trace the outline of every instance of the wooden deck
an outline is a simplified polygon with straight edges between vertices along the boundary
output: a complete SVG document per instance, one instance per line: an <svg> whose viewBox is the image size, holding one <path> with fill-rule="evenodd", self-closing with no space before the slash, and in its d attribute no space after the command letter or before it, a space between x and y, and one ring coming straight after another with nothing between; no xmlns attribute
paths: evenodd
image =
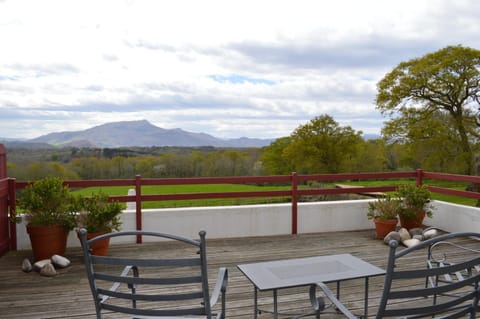
<svg viewBox="0 0 480 319"><path fill-rule="evenodd" d="M307 234L241 239L207 239L207 247L210 283L213 287L217 268L223 266L229 269L229 280L227 292L227 318L253 318L253 287L235 266L244 263L332 254L348 253L361 258L381 268L385 268L388 248L382 241L373 239L373 230L364 231ZM72 248L67 250L67 257L72 260L72 265L60 271L56 277L50 278L42 277L37 272L25 273L21 271L22 260L30 255L29 251L10 252L0 258L0 318L95 318L94 307L88 285L80 249ZM308 287L280 290L279 305L281 310L301 313L310 310ZM342 298L351 309L361 312L363 305L363 280L354 280L342 283ZM146 243L139 245L115 245L110 248L112 254L119 250L140 256L153 254L157 251L175 249L175 244L170 242ZM370 317L375 314L383 283L383 277L370 278ZM260 293L259 304L266 308L271 307L272 301L271 293ZM272 318L272 314L262 313L259 318ZM322 318L341 317L337 315L322 315Z"/></svg>

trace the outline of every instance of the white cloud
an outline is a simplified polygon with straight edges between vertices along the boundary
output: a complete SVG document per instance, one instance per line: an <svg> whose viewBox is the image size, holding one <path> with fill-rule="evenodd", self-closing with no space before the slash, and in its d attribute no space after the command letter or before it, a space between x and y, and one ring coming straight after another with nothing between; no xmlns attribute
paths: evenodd
<svg viewBox="0 0 480 319"><path fill-rule="evenodd" d="M322 114L330 114L340 123L368 133L379 132L383 121L373 104L377 81L398 63L450 45L460 44L480 48L480 38L476 29L480 2L473 0L412 0L398 1L366 0L362 1L348 0L331 1L303 0L256 1L186 0L169 1L139 0L82 0L62 1L9 0L0 2L0 37L3 43L0 55L0 112L1 137L34 137L54 131L78 130L113 121L147 119L159 126L209 133L221 137L276 137L289 135L295 128Z"/></svg>

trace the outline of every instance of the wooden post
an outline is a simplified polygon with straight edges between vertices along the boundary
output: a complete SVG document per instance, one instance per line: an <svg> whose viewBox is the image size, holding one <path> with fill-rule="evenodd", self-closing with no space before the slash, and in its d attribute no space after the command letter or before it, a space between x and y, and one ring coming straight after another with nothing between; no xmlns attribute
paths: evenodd
<svg viewBox="0 0 480 319"><path fill-rule="evenodd" d="M292 176L292 227L292 234L295 235L297 234L297 229L298 209L298 188L297 173L293 171Z"/></svg>
<svg viewBox="0 0 480 319"><path fill-rule="evenodd" d="M0 144L0 179L5 178L7 178L7 152L5 146L2 144Z"/></svg>
<svg viewBox="0 0 480 319"><path fill-rule="evenodd" d="M9 220L10 226L10 250L16 251L17 249L17 245L16 222L16 217L17 219L16 212L16 179L11 177L8 181L9 195L9 208L10 222Z"/></svg>
<svg viewBox="0 0 480 319"><path fill-rule="evenodd" d="M416 171L417 175L416 180L416 185L418 186L422 186L423 184L423 170L421 169L417 169Z"/></svg>
<svg viewBox="0 0 480 319"><path fill-rule="evenodd" d="M136 203L136 229L138 230L142 230L142 218L141 203L142 205L141 198L141 177L140 175L136 175L135 182ZM137 236L137 242L138 244L142 243L142 236Z"/></svg>
<svg viewBox="0 0 480 319"><path fill-rule="evenodd" d="M0 178L1 182L0 189L1 192L0 197L0 255L9 250L17 250L16 235L15 210L16 206L15 183L15 179L9 179L7 173L7 151L4 145L0 143Z"/></svg>
<svg viewBox="0 0 480 319"><path fill-rule="evenodd" d="M6 171L6 150L3 144L0 144L0 256L2 255L10 249L11 238L9 228L10 224L8 216L8 202L9 194L8 181Z"/></svg>

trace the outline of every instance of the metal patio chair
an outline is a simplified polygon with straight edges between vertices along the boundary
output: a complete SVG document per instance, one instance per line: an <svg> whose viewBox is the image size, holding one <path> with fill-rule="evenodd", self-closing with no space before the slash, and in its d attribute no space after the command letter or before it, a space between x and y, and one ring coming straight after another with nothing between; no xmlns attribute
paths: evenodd
<svg viewBox="0 0 480 319"><path fill-rule="evenodd" d="M211 296L209 292L204 231L199 232L200 240L193 240L167 234L153 232L139 231L117 232L99 236L89 240L86 239L86 229L80 231L87 274L95 306L98 319L102 318L102 314L111 312L127 314L134 318L170 318L174 317L187 318L225 318L225 299L228 277L227 268L219 268L216 285ZM152 250L151 256L139 258L132 257L132 252L124 254L129 256L112 256L97 256L91 254L90 245L105 238L114 238L140 235L147 241L151 238L172 240L179 245L175 252L168 255L160 251L158 258ZM212 308L217 302L221 296L221 308L216 314L212 313Z"/></svg>
<svg viewBox="0 0 480 319"><path fill-rule="evenodd" d="M389 244L390 248L384 286L376 318L394 317L401 318L475 318L480 310L479 306L480 290L479 285L480 275L478 271L480 264L480 253L470 250L468 254L465 250L457 251L449 250L449 254L456 255L455 263L449 264L439 264L432 267L424 263L412 265L409 257L427 249L440 242L449 242L454 243L466 238L475 247L480 247L480 233L454 233L442 235L422 242L414 246L397 252L398 243L392 240ZM336 296L325 283L318 283L317 285L336 307L341 312L348 318L357 318ZM463 276L451 281L437 281L435 285L426 287L425 283L431 278L439 278L449 274L462 272ZM315 295L310 298L317 298Z"/></svg>
<svg viewBox="0 0 480 319"><path fill-rule="evenodd" d="M454 242L447 240L445 241L437 241L428 247L427 263L427 267L432 269L442 267L457 265L457 259L464 254L476 254L480 257L480 247L467 247L460 241ZM476 265L472 267L464 269L457 269L451 272L438 274L427 278L425 287L435 287L453 283L465 280L480 273L480 265ZM457 256L448 252L447 250L451 249L453 248ZM434 296L433 303L436 304L437 296ZM444 296L448 296L451 294L443 293Z"/></svg>

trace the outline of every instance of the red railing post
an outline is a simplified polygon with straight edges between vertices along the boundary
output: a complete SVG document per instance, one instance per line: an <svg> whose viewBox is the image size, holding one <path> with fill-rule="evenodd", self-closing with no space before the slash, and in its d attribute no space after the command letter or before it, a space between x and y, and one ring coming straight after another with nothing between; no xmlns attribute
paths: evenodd
<svg viewBox="0 0 480 319"><path fill-rule="evenodd" d="M17 249L17 245L16 222L16 217L17 219L16 212L16 179L11 177L8 181L9 205L9 213L10 219L9 223L10 233L10 250L16 251Z"/></svg>
<svg viewBox="0 0 480 319"><path fill-rule="evenodd" d="M298 208L298 185L297 174L296 172L292 172L292 180L291 184L292 190L292 200L291 198L292 204L292 234L295 235L297 234L297 230Z"/></svg>
<svg viewBox="0 0 480 319"><path fill-rule="evenodd" d="M416 180L416 185L418 186L422 186L423 184L423 170L421 169L417 169L416 172L417 173Z"/></svg>
<svg viewBox="0 0 480 319"><path fill-rule="evenodd" d="M0 256L10 249L11 245L11 239L9 213L9 182L7 174L7 152L5 146L2 144L0 144L0 181L1 179L0 188Z"/></svg>
<svg viewBox="0 0 480 319"><path fill-rule="evenodd" d="M7 151L4 145L2 144L0 144L0 178L7 178Z"/></svg>
<svg viewBox="0 0 480 319"><path fill-rule="evenodd" d="M135 182L135 188L136 200L135 198L136 206L136 230L142 230L142 212L141 207L142 203L141 198L141 177L140 175L136 175ZM137 236L137 242L138 244L142 243L142 236Z"/></svg>

